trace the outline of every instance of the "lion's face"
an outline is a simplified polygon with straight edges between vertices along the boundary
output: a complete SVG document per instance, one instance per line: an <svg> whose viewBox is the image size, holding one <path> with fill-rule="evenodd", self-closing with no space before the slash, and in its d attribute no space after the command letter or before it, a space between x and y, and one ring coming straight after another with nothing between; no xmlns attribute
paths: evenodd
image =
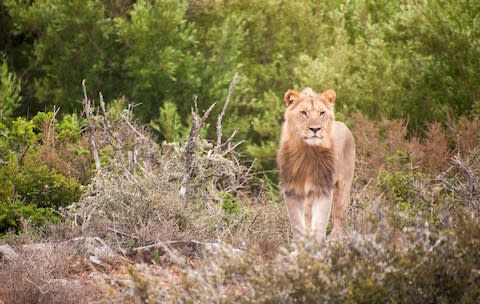
<svg viewBox="0 0 480 304"><path fill-rule="evenodd" d="M328 90L321 94L317 94L311 88L307 88L300 93L293 90L288 90L284 97L287 108L285 114L285 126L290 136L302 141L308 145L315 146L322 146L329 147L331 144L331 136L332 126L334 119L333 105L336 97L334 90Z"/></svg>

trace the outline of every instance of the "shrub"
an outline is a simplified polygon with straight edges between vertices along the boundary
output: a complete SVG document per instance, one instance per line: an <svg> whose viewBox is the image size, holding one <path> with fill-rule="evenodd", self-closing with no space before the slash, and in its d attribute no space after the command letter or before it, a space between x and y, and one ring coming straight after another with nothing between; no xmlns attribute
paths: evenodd
<svg viewBox="0 0 480 304"><path fill-rule="evenodd" d="M48 223L59 223L61 216L50 208L44 208L38 207L34 204L27 204L17 201L12 203L0 202L0 235L10 231L19 232L22 227L21 222L25 221L36 228L43 226Z"/></svg>
<svg viewBox="0 0 480 304"><path fill-rule="evenodd" d="M2 184L0 191L0 235L11 229L18 233L22 228L20 224L22 219L26 220L36 227L40 227L49 222L58 222L60 218L59 214L54 211L62 207L70 204L79 199L82 190L78 181L72 178L66 177L44 166L34 167L27 167L19 165L14 154L11 153L7 162L0 164L0 181Z"/></svg>
<svg viewBox="0 0 480 304"><path fill-rule="evenodd" d="M100 159L104 156L108 156L109 161L101 166L77 204L69 208L69 218L75 219L83 231L91 232L106 238L121 251L135 247L168 240L198 240L227 239L232 242L238 242L249 227L262 224L258 223L252 224L254 218L260 216L256 211L250 212L252 193L261 194L263 191L261 182L252 187L250 180L254 179L247 168L239 162L231 146L224 145L225 151L216 148L209 142L199 138L187 138L192 144L192 149L188 149L186 143L183 147L176 143L164 143L160 146L152 140L152 135L145 129L130 119L130 115L125 113L120 121L112 122L108 132L98 131L95 135L99 147ZM96 116L92 119L101 121L102 117ZM202 129L195 129L200 136Z"/></svg>
<svg viewBox="0 0 480 304"><path fill-rule="evenodd" d="M426 175L420 172L417 168L413 166L411 158L404 152L398 150L396 156L388 157L386 161L389 166L384 170L379 171L378 180L379 185L386 195L386 201L391 202L400 210L407 211L412 219L421 211L427 211L429 206L422 195L424 191L420 190L424 182L428 180Z"/></svg>
<svg viewBox="0 0 480 304"><path fill-rule="evenodd" d="M20 170L15 180L15 186L16 194L28 203L32 203L39 207L48 207L56 209L66 206L78 200L82 192L81 186L79 182L72 178L66 177L44 166L38 167L25 167Z"/></svg>
<svg viewBox="0 0 480 304"><path fill-rule="evenodd" d="M212 256L193 267L183 264L181 259L173 259L178 262L173 269L137 266L130 271L131 282L124 287L125 295L148 302L159 303L361 303L476 303L480 295L478 267L480 263L477 252L480 248L480 224L477 218L462 215L458 219L458 227L454 230L441 231L420 223L405 229L401 234L378 230L376 235L352 234L343 239L316 244L307 240L303 246L298 247L295 255L283 249L271 263L259 263L257 254L252 251L236 254L228 249L220 255ZM164 284L171 281L176 277L176 284Z"/></svg>
<svg viewBox="0 0 480 304"><path fill-rule="evenodd" d="M231 222L235 217L239 215L240 211L240 207L234 196L230 193L220 193L220 195L223 201L222 204L222 208L224 212L224 217L227 222Z"/></svg>
<svg viewBox="0 0 480 304"><path fill-rule="evenodd" d="M17 117L8 128L0 123L0 152L7 154L11 151L15 153L17 161L22 162L30 147L38 140L38 136L34 131L34 125L32 121L25 119L21 117Z"/></svg>

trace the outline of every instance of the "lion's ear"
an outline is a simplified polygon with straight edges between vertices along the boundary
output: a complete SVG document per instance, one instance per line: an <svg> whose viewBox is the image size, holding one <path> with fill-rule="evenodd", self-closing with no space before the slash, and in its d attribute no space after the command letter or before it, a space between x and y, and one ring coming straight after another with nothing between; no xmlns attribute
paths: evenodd
<svg viewBox="0 0 480 304"><path fill-rule="evenodd" d="M294 90L289 90L285 93L284 97L284 100L285 104L287 107L289 106L293 103L300 97L298 92Z"/></svg>
<svg viewBox="0 0 480 304"><path fill-rule="evenodd" d="M334 90L330 89L328 89L321 94L322 98L333 106L333 105L335 102L336 98L336 94Z"/></svg>

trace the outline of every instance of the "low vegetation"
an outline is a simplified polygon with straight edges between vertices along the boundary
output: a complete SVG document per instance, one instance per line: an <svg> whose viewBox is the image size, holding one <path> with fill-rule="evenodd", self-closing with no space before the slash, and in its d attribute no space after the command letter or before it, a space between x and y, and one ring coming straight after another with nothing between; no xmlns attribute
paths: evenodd
<svg viewBox="0 0 480 304"><path fill-rule="evenodd" d="M3 242L10 245L15 254L13 258L3 250L0 277L0 298L9 303L22 303L30 299L39 303L89 302L93 301L173 303L228 303L367 302L432 303L457 301L474 304L479 298L480 202L480 151L474 145L478 145L478 134L466 132L464 126L478 128L478 120L462 118L448 129L432 123L424 140L406 136L405 122L385 119L376 123L359 114L348 119L357 141L357 168L346 236L317 244L308 238L301 247L292 248L286 212L275 187L243 162L232 148L235 142L226 142L221 147L200 137L200 129L207 116L192 112L194 128L186 142L158 144L146 128L133 121L128 110L118 111L114 108L90 115L84 124L88 127L71 144L99 151L100 166L90 168L91 181L83 185L75 204L66 206L51 200L49 204L27 212L28 205L19 210L18 204L6 204L19 215L15 221L5 219L10 225ZM36 158L43 164L45 143L39 140L25 155L25 159ZM47 155L64 155L65 144L59 139ZM92 238L106 250L92 254L92 244L85 241L78 243L78 239ZM38 172L60 171L48 165ZM28 196L17 190L13 194L26 200ZM52 190L55 194L65 192L61 186ZM431 153L432 144L442 153ZM29 186L35 188L40 177ZM24 232L19 235L11 234L20 229Z"/></svg>

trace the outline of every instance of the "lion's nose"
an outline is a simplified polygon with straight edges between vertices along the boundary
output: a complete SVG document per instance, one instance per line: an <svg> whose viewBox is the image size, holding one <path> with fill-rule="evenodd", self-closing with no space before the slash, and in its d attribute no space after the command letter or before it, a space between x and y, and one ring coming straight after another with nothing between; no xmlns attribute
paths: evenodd
<svg viewBox="0 0 480 304"><path fill-rule="evenodd" d="M318 128L313 128L311 127L309 128L315 135L317 131L318 132L321 128L317 127Z"/></svg>

